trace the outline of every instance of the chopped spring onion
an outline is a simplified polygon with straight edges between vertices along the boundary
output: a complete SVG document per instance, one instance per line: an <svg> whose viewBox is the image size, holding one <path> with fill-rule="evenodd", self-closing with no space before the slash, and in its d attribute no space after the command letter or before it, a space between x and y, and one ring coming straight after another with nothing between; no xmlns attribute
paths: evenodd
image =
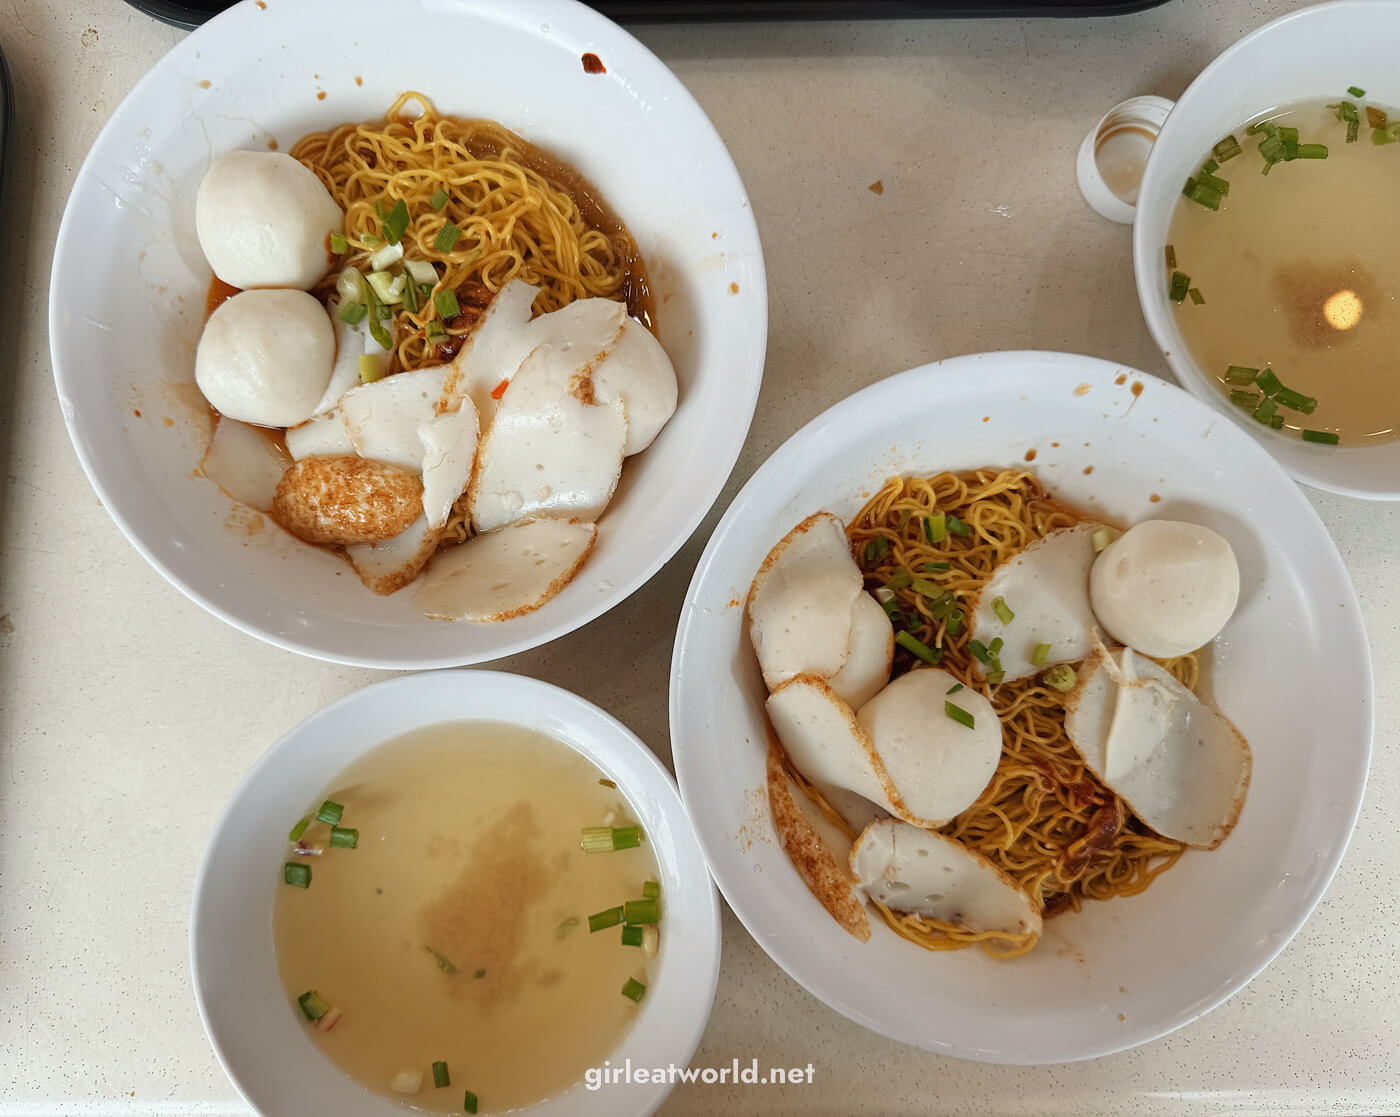
<svg viewBox="0 0 1400 1117"><path fill-rule="evenodd" d="M564 939L580 922L577 916L571 916L561 921L556 930L556 939Z"/></svg>
<svg viewBox="0 0 1400 1117"><path fill-rule="evenodd" d="M1030 660L1034 666L1043 666L1047 661L1052 648L1051 644L1047 643L1039 643L1034 648Z"/></svg>
<svg viewBox="0 0 1400 1117"><path fill-rule="evenodd" d="M1219 168L1219 164L1217 160L1212 158L1203 165L1202 170L1204 174L1213 175Z"/></svg>
<svg viewBox="0 0 1400 1117"><path fill-rule="evenodd" d="M392 1091L399 1094L412 1095L419 1093L421 1089L423 1074L421 1068L409 1068L399 1072L392 1081L390 1087Z"/></svg>
<svg viewBox="0 0 1400 1117"><path fill-rule="evenodd" d="M997 669L987 673L986 680L989 685L995 686L1000 684L1004 679L1004 670Z"/></svg>
<svg viewBox="0 0 1400 1117"><path fill-rule="evenodd" d="M1242 148L1235 136L1232 133L1213 146L1212 152L1215 158L1222 163L1228 161L1242 153Z"/></svg>
<svg viewBox="0 0 1400 1117"><path fill-rule="evenodd" d="M1240 389L1233 389L1229 395L1231 402L1237 406L1250 410L1255 408L1263 397L1258 393Z"/></svg>
<svg viewBox="0 0 1400 1117"><path fill-rule="evenodd" d="M420 285L431 286L435 285L438 279L438 275L432 263L424 260L410 259L404 261L404 268L413 280Z"/></svg>
<svg viewBox="0 0 1400 1117"><path fill-rule="evenodd" d="M624 921L629 924L649 924L659 922L660 916L659 900L655 899L625 900L624 907Z"/></svg>
<svg viewBox="0 0 1400 1117"><path fill-rule="evenodd" d="M1367 122L1370 127L1374 129L1385 129L1389 120L1386 112L1374 106L1365 106L1365 111Z"/></svg>
<svg viewBox="0 0 1400 1117"><path fill-rule="evenodd" d="M1270 421L1270 427L1274 430L1282 430L1285 424L1285 419L1283 415L1276 413Z"/></svg>
<svg viewBox="0 0 1400 1117"><path fill-rule="evenodd" d="M371 383L376 382L382 378L383 370L378 356L373 354L362 354L359 358L359 378L362 383Z"/></svg>
<svg viewBox="0 0 1400 1117"><path fill-rule="evenodd" d="M945 692L948 696L954 694L964 689L964 685L961 683L956 683Z"/></svg>
<svg viewBox="0 0 1400 1117"><path fill-rule="evenodd" d="M924 531L927 541L931 543L940 543L947 539L947 520L945 512L939 511L924 519Z"/></svg>
<svg viewBox="0 0 1400 1117"><path fill-rule="evenodd" d="M441 971L450 976L455 976L458 972L458 966L446 957L431 947L425 944L425 948L434 958L436 963Z"/></svg>
<svg viewBox="0 0 1400 1117"><path fill-rule="evenodd" d="M1169 299L1174 302L1182 302L1185 298L1187 292L1191 285L1190 277L1184 273L1178 271L1171 274L1169 286Z"/></svg>
<svg viewBox="0 0 1400 1117"><path fill-rule="evenodd" d="M1003 597L998 597L993 600L992 607L994 612L1003 625L1007 625L1011 623L1014 618L1014 613L1006 604Z"/></svg>
<svg viewBox="0 0 1400 1117"><path fill-rule="evenodd" d="M639 846L641 842L641 833L639 825L622 828L607 826L584 827L581 832L580 847L584 852L590 853L607 852Z"/></svg>
<svg viewBox="0 0 1400 1117"><path fill-rule="evenodd" d="M970 653L984 664L988 664L991 660L992 656L987 647L979 641L974 639L969 641L967 646Z"/></svg>
<svg viewBox="0 0 1400 1117"><path fill-rule="evenodd" d="M895 601L895 592L887 586L880 586L873 591L873 595L882 606L886 606Z"/></svg>
<svg viewBox="0 0 1400 1117"><path fill-rule="evenodd" d="M1300 144L1295 140L1284 140L1284 161L1292 161L1299 158L1299 154Z"/></svg>
<svg viewBox="0 0 1400 1117"><path fill-rule="evenodd" d="M297 842L303 835L309 826L312 820L309 816L300 820L291 830L288 836L290 841Z"/></svg>
<svg viewBox="0 0 1400 1117"><path fill-rule="evenodd" d="M1183 185L1182 194L1190 199L1197 184L1197 180L1194 176L1190 176Z"/></svg>
<svg viewBox="0 0 1400 1117"><path fill-rule="evenodd" d="M450 197L446 190L439 186L435 191L431 197L429 203L432 209L440 212L448 204Z"/></svg>
<svg viewBox="0 0 1400 1117"><path fill-rule="evenodd" d="M360 238L360 243L365 247L371 250L376 250L384 245L384 241L381 237L371 234L367 234Z"/></svg>
<svg viewBox="0 0 1400 1117"><path fill-rule="evenodd" d="M1300 139L1299 128L1288 126L1280 126L1276 134L1278 138L1286 144L1292 143L1297 144Z"/></svg>
<svg viewBox="0 0 1400 1117"><path fill-rule="evenodd" d="M445 255L451 253L461 235L461 230L453 223L447 221L434 239L434 248L439 252Z"/></svg>
<svg viewBox="0 0 1400 1117"><path fill-rule="evenodd" d="M923 578L911 576L909 586L916 592L925 597L937 600L943 598L947 592L937 585Z"/></svg>
<svg viewBox="0 0 1400 1117"><path fill-rule="evenodd" d="M960 611L954 610L948 614L945 620L945 629L948 635L955 636L961 631L963 616Z"/></svg>
<svg viewBox="0 0 1400 1117"><path fill-rule="evenodd" d="M640 925L626 925L622 928L621 937L621 944L625 946L641 947L643 940L643 927Z"/></svg>
<svg viewBox="0 0 1400 1117"><path fill-rule="evenodd" d="M1046 671L1042 677L1045 684L1060 692L1067 692L1074 688L1077 681L1077 674L1074 668L1068 664L1058 664Z"/></svg>
<svg viewBox="0 0 1400 1117"><path fill-rule="evenodd" d="M1230 185L1228 181L1203 171L1197 178L1198 187L1205 186L1223 197L1229 194Z"/></svg>
<svg viewBox="0 0 1400 1117"><path fill-rule="evenodd" d="M652 880L644 881L642 892L644 898L653 900L659 899L660 893L660 886L658 881Z"/></svg>
<svg viewBox="0 0 1400 1117"><path fill-rule="evenodd" d="M1386 129L1372 129L1371 138L1373 145L1378 146L1386 145L1395 142Z"/></svg>
<svg viewBox="0 0 1400 1117"><path fill-rule="evenodd" d="M640 825L632 825L613 829L613 849L618 850L640 847L642 840L642 831Z"/></svg>
<svg viewBox="0 0 1400 1117"><path fill-rule="evenodd" d="M1265 398L1259 404L1253 412L1253 417L1261 423L1266 424L1270 423L1274 416L1277 410L1277 404L1273 399Z"/></svg>
<svg viewBox="0 0 1400 1117"><path fill-rule="evenodd" d="M1173 245L1169 244L1165 246L1165 258L1168 271L1175 271L1177 267L1177 260L1175 250Z"/></svg>
<svg viewBox="0 0 1400 1117"><path fill-rule="evenodd" d="M1203 305L1205 301L1203 296L1197 287L1190 287L1187 292L1193 304L1198 305Z"/></svg>
<svg viewBox="0 0 1400 1117"><path fill-rule="evenodd" d="M444 343L448 337L448 333L440 321L434 319L427 324L425 335L427 340L430 344L435 346Z"/></svg>
<svg viewBox="0 0 1400 1117"><path fill-rule="evenodd" d="M403 199L399 199L385 217L382 222L381 231L386 242L391 245L397 245L406 231L410 222L409 212L406 203Z"/></svg>
<svg viewBox="0 0 1400 1117"><path fill-rule="evenodd" d="M1297 158L1304 159L1328 159L1328 149L1325 144L1316 143L1298 144Z"/></svg>
<svg viewBox="0 0 1400 1117"><path fill-rule="evenodd" d="M419 285L413 281L411 277L405 273L396 282L403 282L402 290L404 303L409 311L415 314L419 312L422 304L422 293Z"/></svg>
<svg viewBox="0 0 1400 1117"><path fill-rule="evenodd" d="M403 273L399 275L391 277L388 290L395 300L404 301L404 296L409 286L409 277Z"/></svg>
<svg viewBox="0 0 1400 1117"><path fill-rule="evenodd" d="M436 292L434 296L434 304L440 317L444 319L450 319L460 314L460 306L455 291L449 288Z"/></svg>
<svg viewBox="0 0 1400 1117"><path fill-rule="evenodd" d="M1002 637L995 637L987 646L987 651L992 657L996 657L1002 649L1004 645Z"/></svg>
<svg viewBox="0 0 1400 1117"><path fill-rule="evenodd" d="M902 566L897 568L886 580L886 585L889 589L897 591L911 586L913 579L909 570Z"/></svg>
<svg viewBox="0 0 1400 1117"><path fill-rule="evenodd" d="M382 350L387 352L393 349L394 341L388 329L383 325L383 321L391 318L391 312L379 302L371 288L367 284L366 288L367 302L369 309L369 330L372 337Z"/></svg>
<svg viewBox="0 0 1400 1117"><path fill-rule="evenodd" d="M367 312L367 308L363 302L351 300L346 300L341 303L337 313L339 320L350 325L356 325L363 320Z"/></svg>
<svg viewBox="0 0 1400 1117"><path fill-rule="evenodd" d="M1265 165L1262 173L1268 174L1273 164L1284 160L1286 153L1285 143L1275 135L1271 135L1260 143L1258 148L1260 155L1265 159Z"/></svg>
<svg viewBox="0 0 1400 1117"><path fill-rule="evenodd" d="M1346 138L1347 143L1355 142L1359 134L1359 116L1357 108L1352 102L1344 101L1335 106L1337 118L1345 123L1347 127Z"/></svg>
<svg viewBox="0 0 1400 1117"><path fill-rule="evenodd" d="M634 979L629 978L622 988L621 994L639 1004L645 993L646 988L645 984Z"/></svg>
<svg viewBox="0 0 1400 1117"><path fill-rule="evenodd" d="M464 1097L464 1112L475 1115L478 1111L478 1098L471 1090L466 1090Z"/></svg>
<svg viewBox="0 0 1400 1117"><path fill-rule="evenodd" d="M381 304L390 305L402 302L402 287L397 294L393 289L394 278L388 271L374 271L365 278L369 289Z"/></svg>
<svg viewBox="0 0 1400 1117"><path fill-rule="evenodd" d="M952 566L951 562L945 561L924 562L923 567L924 572L931 573L942 573L950 571Z"/></svg>
<svg viewBox="0 0 1400 1117"><path fill-rule="evenodd" d="M1198 181L1193 186L1188 196L1192 200L1206 208L1213 210L1218 210L1225 192L1219 191L1203 181ZM1224 182L1224 180L1215 179L1216 182Z"/></svg>
<svg viewBox="0 0 1400 1117"><path fill-rule="evenodd" d="M877 536L866 544L864 552L866 561L872 563L878 563L890 550L889 540L882 536Z"/></svg>
<svg viewBox="0 0 1400 1117"><path fill-rule="evenodd" d="M928 602L928 612L934 620L945 620L956 607L956 599L950 591L944 591Z"/></svg>
<svg viewBox="0 0 1400 1117"><path fill-rule="evenodd" d="M895 637L895 643L930 665L937 665L941 660L943 654L942 649L932 649L907 631L901 631Z"/></svg>
<svg viewBox="0 0 1400 1117"><path fill-rule="evenodd" d="M618 906L590 915L588 919L590 933L616 926L624 922L624 906Z"/></svg>
<svg viewBox="0 0 1400 1117"><path fill-rule="evenodd" d="M1364 98L1366 94L1365 90L1356 86L1350 86L1347 91L1349 95L1355 98Z"/></svg>
<svg viewBox="0 0 1400 1117"><path fill-rule="evenodd" d="M1258 369L1232 365L1227 368L1224 378L1225 383L1232 385L1249 385L1255 382L1259 374Z"/></svg>
<svg viewBox="0 0 1400 1117"><path fill-rule="evenodd" d="M875 591L877 597L892 623L902 623L904 619L897 600L892 592L882 587ZM882 597L881 594L888 594L888 597Z"/></svg>
<svg viewBox="0 0 1400 1117"><path fill-rule="evenodd" d="M331 234L329 240L329 245L331 253L337 255L343 255L347 253L349 245L346 237L341 234Z"/></svg>
<svg viewBox="0 0 1400 1117"><path fill-rule="evenodd" d="M970 729L975 729L975 716L951 701L945 700L945 715L952 720Z"/></svg>
<svg viewBox="0 0 1400 1117"><path fill-rule="evenodd" d="M334 848L341 848L356 849L358 844L358 830L353 828L346 828L337 826L332 828L330 838L330 846Z"/></svg>
<svg viewBox="0 0 1400 1117"><path fill-rule="evenodd" d="M442 1088L450 1086L450 1077L448 1065L445 1061L434 1061L431 1068L434 1086L436 1088Z"/></svg>
<svg viewBox="0 0 1400 1117"><path fill-rule="evenodd" d="M1301 435L1303 441L1329 445L1337 445L1340 441L1339 434L1332 432L1303 429Z"/></svg>
<svg viewBox="0 0 1400 1117"><path fill-rule="evenodd" d="M320 1019L330 1010L331 1006L314 990L310 990L298 997L298 1003L307 1019L314 1022Z"/></svg>
<svg viewBox="0 0 1400 1117"><path fill-rule="evenodd" d="M1311 414L1317 406L1317 399L1309 397L1286 387L1282 387L1274 395L1274 399L1280 406L1307 414Z"/></svg>
<svg viewBox="0 0 1400 1117"><path fill-rule="evenodd" d="M965 537L970 536L972 532L970 527L964 522L957 517L950 514L947 518L947 529L949 533L956 536Z"/></svg>
<svg viewBox="0 0 1400 1117"><path fill-rule="evenodd" d="M354 301L364 303L366 298L364 279L362 273L354 267L346 267L339 273L336 283L336 289L342 300Z"/></svg>
<svg viewBox="0 0 1400 1117"><path fill-rule="evenodd" d="M1272 130L1276 131L1277 126L1268 121L1262 121L1246 127L1246 135L1254 135L1263 132L1270 135Z"/></svg>
<svg viewBox="0 0 1400 1117"><path fill-rule="evenodd" d="M1117 537L1116 533L1111 529L1107 528L1101 528L1096 530L1092 538L1092 541L1095 553L1100 553L1108 547Z"/></svg>
<svg viewBox="0 0 1400 1117"><path fill-rule="evenodd" d="M1255 380L1255 386L1266 396L1272 396L1284 386L1271 368L1265 368Z"/></svg>
<svg viewBox="0 0 1400 1117"><path fill-rule="evenodd" d="M400 243L391 243L377 251L372 255L369 262L371 267L374 271L384 271L403 259L404 251Z"/></svg>
<svg viewBox="0 0 1400 1117"><path fill-rule="evenodd" d="M312 874L310 866L304 863L292 862L285 862L284 867L284 882L289 885L301 888L309 888Z"/></svg>

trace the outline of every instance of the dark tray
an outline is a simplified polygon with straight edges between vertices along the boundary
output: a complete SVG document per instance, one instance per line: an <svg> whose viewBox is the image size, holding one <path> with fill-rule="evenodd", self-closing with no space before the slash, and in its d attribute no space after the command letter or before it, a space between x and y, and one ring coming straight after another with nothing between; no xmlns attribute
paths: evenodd
<svg viewBox="0 0 1400 1117"><path fill-rule="evenodd" d="M1009 17L1078 17L1126 14L1158 6L1167 0L589 0L591 6L621 23L711 21L882 18ZM134 7L175 26L192 29L231 5L231 0L128 0Z"/></svg>

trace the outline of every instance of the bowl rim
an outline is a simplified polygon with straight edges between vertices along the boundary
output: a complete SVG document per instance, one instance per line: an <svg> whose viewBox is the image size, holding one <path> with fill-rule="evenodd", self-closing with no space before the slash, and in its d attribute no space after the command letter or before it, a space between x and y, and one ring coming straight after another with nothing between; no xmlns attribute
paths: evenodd
<svg viewBox="0 0 1400 1117"><path fill-rule="evenodd" d="M1160 246L1148 245L1145 223L1133 222L1133 262L1135 281L1141 311L1153 341L1182 388L1251 435L1295 480L1324 491L1358 499L1381 502L1400 501L1400 483L1389 489L1360 487L1332 477L1328 466L1339 454L1360 455L1379 447L1359 446L1333 448L1313 447L1308 455L1294 445L1279 447L1273 438L1243 422L1239 409L1229 405L1184 346L1173 344L1164 335L1169 317L1165 298L1154 290L1160 258ZM1208 87L1220 72L1233 70L1235 57L1286 25L1329 16L1336 11L1391 10L1385 0L1323 0L1277 17L1240 37L1207 64L1180 95L1162 127L1144 166L1140 198L1151 181L1168 172L1159 169L1163 164L1155 158L1163 134L1170 135L1176 107L1210 99Z"/></svg>
<svg viewBox="0 0 1400 1117"><path fill-rule="evenodd" d="M66 370L77 362L61 322L64 261L80 253L72 200L79 184L92 173L100 153L116 134L128 104L158 83L255 1L242 0L187 35L152 66L125 95L95 137L72 182L55 241L49 287L48 334L53 380L68 437L84 473L105 510L131 545L163 578L196 604L234 628L278 648L327 662L384 670L451 668L491 662L545 645L571 633L626 601L680 551L711 511L737 465L752 424L762 386L769 328L766 264L750 197L727 145L706 112L679 77L637 37L579 0L514 0L508 18L517 25L533 13L549 20L566 20L607 49L609 42L625 47L657 81L669 110L682 114L696 144L713 150L712 169L742 203L735 215L735 228L753 248L747 259L757 290L752 292L753 339L744 360L755 368L742 393L728 397L726 434L720 447L730 462L724 472L714 471L675 534L635 572L537 636L508 637L484 653L397 656L345 653L297 637L296 631L276 631L255 615L241 616L186 580L137 529L133 509L152 498L149 489L133 493L108 484L84 432ZM469 8L454 13L454 18L475 19L479 13ZM480 0L472 0L476 8L489 8Z"/></svg>
<svg viewBox="0 0 1400 1117"><path fill-rule="evenodd" d="M242 776L220 810L208 836L195 875L188 917L188 963L191 983L201 1026L221 1068L242 1099L256 1112L261 1112L244 1087L245 1075L235 1071L226 1048L210 1024L211 1010L202 977L205 967L200 945L201 910L217 892L208 887L217 837L229 823L241 798L303 735L316 732L319 724L387 693L425 687L455 687L464 703L471 689L506 683L584 713L606 727L615 754L628 756L668 789L667 822L671 832L692 843L703 868L703 879L694 883L695 900L704 911L704 920L690 923L703 937L704 948L712 955L708 968L699 975L708 992L677 1048L683 1066L693 1057L707 1028L717 990L723 951L723 930L718 890L674 777L650 748L629 727L600 706L563 687L530 676L482 668L459 668L406 674L367 684L316 710L285 731ZM668 1082L662 1090L649 1089L638 1113L651 1113L663 1102L673 1086ZM330 781L352 761L337 761L329 766L325 779ZM408 1110L384 1098L384 1114ZM533 1105L555 1104L568 1093L545 1098ZM573 743L548 732L568 748L580 751ZM619 790L628 797L628 788L620 783ZM466 711L459 720L474 720ZM618 1112L630 1112L623 1103ZM372 1097L380 1096L363 1086Z"/></svg>

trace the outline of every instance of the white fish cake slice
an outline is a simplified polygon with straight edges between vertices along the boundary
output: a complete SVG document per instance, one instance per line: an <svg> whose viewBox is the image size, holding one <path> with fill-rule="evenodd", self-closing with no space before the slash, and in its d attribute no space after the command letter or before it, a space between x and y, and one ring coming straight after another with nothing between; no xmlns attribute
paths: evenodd
<svg viewBox="0 0 1400 1117"><path fill-rule="evenodd" d="M313 415L319 415L335 408L344 393L361 384L360 358L365 355L374 355L381 376L387 374L391 358L391 352L381 347L369 332L367 316L354 326L338 318L340 301L333 299L326 305L333 324L337 348L330 381ZM391 320L382 324L391 334L395 327Z"/></svg>
<svg viewBox="0 0 1400 1117"><path fill-rule="evenodd" d="M999 932L1010 935L1040 934L1044 925L1036 903L995 864L951 838L892 819L874 822L859 835L850 852L852 878L870 897L893 909L951 923L975 932Z"/></svg>
<svg viewBox="0 0 1400 1117"><path fill-rule="evenodd" d="M288 457L264 431L225 417L220 417L209 446L201 462L201 471L234 501L263 512L272 511L277 486L285 470L290 463Z"/></svg>
<svg viewBox="0 0 1400 1117"><path fill-rule="evenodd" d="M631 318L624 318L621 335L592 373L593 393L599 403L621 398L625 406L628 419L628 435L624 453L630 456L646 450L675 412L678 396L678 384L673 364L658 340L641 322Z"/></svg>
<svg viewBox="0 0 1400 1117"><path fill-rule="evenodd" d="M1250 779L1251 757L1247 742L1227 718L1201 701L1160 666L1126 648L1111 654L1100 646L1081 667L1077 685L1066 698L1066 732L1089 768L1150 828L1164 837L1202 848L1215 848L1226 838L1238 820Z"/></svg>
<svg viewBox="0 0 1400 1117"><path fill-rule="evenodd" d="M401 534L379 543L354 545L346 547L346 554L365 586L377 594L390 595L414 581L437 549L442 535L430 528L425 517L420 516Z"/></svg>
<svg viewBox="0 0 1400 1117"><path fill-rule="evenodd" d="M889 682L894 650L894 634L890 618L878 601L866 591L857 595L851 611L851 626L846 660L840 670L828 680L831 689L852 708L857 710L876 695Z"/></svg>
<svg viewBox="0 0 1400 1117"><path fill-rule="evenodd" d="M599 517L610 500L620 478L626 434L626 416L620 400L603 406L586 403L569 390L578 371L576 354L543 345L532 352L511 380L479 449L477 470L471 486L470 511L476 528L484 533L520 520L545 517L591 521Z"/></svg>
<svg viewBox="0 0 1400 1117"><path fill-rule="evenodd" d="M400 373L352 389L340 399L340 409L355 452L360 456L397 465L417 473L422 468L423 448L418 436L418 428L435 417L446 372L446 365Z"/></svg>
<svg viewBox="0 0 1400 1117"><path fill-rule="evenodd" d="M554 519L541 519L507 526L475 537L466 543L443 552L435 559L413 602L425 615L443 620L502 621L537 609L559 592L576 575L596 540L596 524Z"/></svg>
<svg viewBox="0 0 1400 1117"><path fill-rule="evenodd" d="M308 421L286 430L285 441L288 452L295 461L314 456L339 456L355 454L355 449L339 408L334 408L313 417Z"/></svg>
<svg viewBox="0 0 1400 1117"><path fill-rule="evenodd" d="M851 641L853 606L863 587L863 577L852 555L841 520L828 513L818 513L800 522L771 549L755 576L748 595L748 632L767 686L772 690L798 674L829 678L840 671L847 659Z"/></svg>
<svg viewBox="0 0 1400 1117"><path fill-rule="evenodd" d="M970 635L986 645L999 636L1004 641L998 656L1006 682L1035 675L1051 664L1080 661L1091 651L1095 620L1089 600L1089 576L1096 557L1092 537L1104 525L1089 523L1054 531L998 565L979 593L971 618ZM1015 616L1009 624L1002 623L993 606L999 597ZM1030 662L1035 649L1041 643L1051 645L1045 664L1039 665ZM988 668L978 661L975 668L985 675Z"/></svg>
<svg viewBox="0 0 1400 1117"><path fill-rule="evenodd" d="M442 528L450 516L453 505L467 488L474 465L479 438L478 415L469 395L460 401L458 410L441 413L418 427L418 435L422 450L422 505L430 527Z"/></svg>
<svg viewBox="0 0 1400 1117"><path fill-rule="evenodd" d="M829 820L793 781L783 765L781 748L770 742L766 765L768 798L773 824L781 846L808 889L834 919L855 938L866 942L870 936L869 919L851 878L848 861L852 840Z"/></svg>
<svg viewBox="0 0 1400 1117"><path fill-rule="evenodd" d="M477 409L482 432L490 426L497 407L497 399L492 394L503 380L509 381L531 350L538 344L527 332L538 288L516 278L508 282L490 302L460 351L447 367L440 402L440 411L455 411L462 398L470 397Z"/></svg>
<svg viewBox="0 0 1400 1117"><path fill-rule="evenodd" d="M920 668L897 678L857 711L857 721L870 739L905 809L893 812L918 825L941 825L974 803L994 774L1001 752L1001 726L993 708L981 693L965 687L952 694L947 693L959 683L952 675L935 668ZM973 726L967 726L949 716L944 704L951 702L973 719Z"/></svg>

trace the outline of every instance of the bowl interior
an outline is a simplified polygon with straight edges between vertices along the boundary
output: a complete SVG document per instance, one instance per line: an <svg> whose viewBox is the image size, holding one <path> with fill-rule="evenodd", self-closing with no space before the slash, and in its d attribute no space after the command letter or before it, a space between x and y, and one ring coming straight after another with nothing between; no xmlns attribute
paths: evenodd
<svg viewBox="0 0 1400 1117"><path fill-rule="evenodd" d="M893 1038L943 1053L1001 1063L1062 1062L1104 1054L1152 1039L1202 1014L1241 987L1280 950L1315 905L1342 855L1360 803L1370 751L1372 696L1368 650L1355 597L1332 542L1298 489L1252 440L1177 388L1101 361L1055 354L1007 353L954 359L892 377L845 400L808 425L769 459L735 500L712 538L691 585L674 653L670 719L676 768L688 809L725 898L762 946L800 983L843 1014ZM849 518L890 475L1024 464L1032 448L1037 474L1061 498L1124 523L1158 516L1202 522L1229 538L1241 562L1243 591L1237 612L1206 658L1204 691L1243 732L1253 749L1253 781L1237 828L1216 852L1191 852L1143 893L1052 919L1037 949L1017 961L998 962L976 950L930 955L875 921L868 944L848 936L806 891L773 835L764 790L765 690L743 626L742 601L764 554L789 527L820 509ZM1288 677L1314 680L1308 688L1279 686L1279 648L1288 648ZM713 702L721 689L733 690L733 701Z"/></svg>
<svg viewBox="0 0 1400 1117"><path fill-rule="evenodd" d="M659 863L666 913L656 972L633 1027L613 1057L646 1066L688 1063L708 1018L718 974L720 938L717 897L672 779L646 747L622 725L580 697L536 680L496 672L456 671L396 678L356 692L295 727L256 764L234 794L212 836L196 882L191 927L191 963L197 999L210 1040L235 1085L261 1113L334 1112L350 1117L385 1117L405 1110L352 1081L318 1051L292 1010L278 974L273 939L273 907L289 824L344 768L368 750L415 728L468 719L508 721L548 734L572 746L609 774L633 807ZM665 1087L633 1084L592 1091L581 1085L531 1111L542 1115L644 1113L660 1102Z"/></svg>
<svg viewBox="0 0 1400 1117"><path fill-rule="evenodd" d="M1386 0L1337 0L1290 14L1252 33L1221 54L1186 90L1169 115L1147 162L1139 195L1134 233L1134 267L1144 315L1154 338L1181 384L1259 441L1295 478L1323 489L1368 499L1400 499L1400 440L1364 447L1323 447L1302 442L1297 436L1269 430L1229 404L1215 383L1192 360L1172 314L1163 251L1183 183L1208 156L1211 146L1246 120L1275 106L1320 97L1342 97L1349 86L1358 85L1378 104L1400 105L1400 71L1395 70L1393 43L1400 30L1400 8Z"/></svg>
<svg viewBox="0 0 1400 1117"><path fill-rule="evenodd" d="M399 0L391 8L395 28L434 28L439 38L472 43L470 65L434 65L419 34L375 34L390 13L376 0L248 0L177 45L131 93L96 141L69 200L55 255L51 331L56 383L70 434L101 500L137 547L182 590L231 623L279 645L328 659L378 666L440 666L477 662L538 645L599 615L640 585L677 550L713 503L742 445L759 387L766 339L766 289L756 229L742 184L717 133L675 76L628 34L573 0L493 4L483 0ZM654 281L659 332L680 378L679 410L651 448L627 463L617 495L602 520L598 544L578 578L541 610L505 623L444 625L418 616L405 593L381 599L363 588L346 562L304 545L233 503L197 470L209 433L208 413L192 379L210 274L193 233L195 188L213 156L233 148L288 147L303 134L344 121L379 118L404 89L420 89L444 112L496 119L569 161L590 178L632 229ZM608 72L587 74L581 53L598 53Z"/></svg>

